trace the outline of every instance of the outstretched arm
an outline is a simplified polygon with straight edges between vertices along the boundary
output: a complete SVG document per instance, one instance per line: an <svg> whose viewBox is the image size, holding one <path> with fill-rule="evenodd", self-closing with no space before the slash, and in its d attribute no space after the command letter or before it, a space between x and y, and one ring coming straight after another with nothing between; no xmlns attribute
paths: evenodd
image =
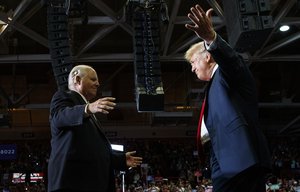
<svg viewBox="0 0 300 192"><path fill-rule="evenodd" d="M190 13L188 15L189 19L191 20L193 24L187 24L184 26L188 29L193 31L200 38L205 41L206 47L212 56L216 63L220 66L220 70L224 73L227 78L233 80L232 82L239 80L244 77L242 74L249 73L247 67L244 62L242 58L234 51L230 45L219 36L218 36L213 27L211 17L213 10L212 8L206 11L206 12L202 9L200 5L196 5L190 9Z"/></svg>

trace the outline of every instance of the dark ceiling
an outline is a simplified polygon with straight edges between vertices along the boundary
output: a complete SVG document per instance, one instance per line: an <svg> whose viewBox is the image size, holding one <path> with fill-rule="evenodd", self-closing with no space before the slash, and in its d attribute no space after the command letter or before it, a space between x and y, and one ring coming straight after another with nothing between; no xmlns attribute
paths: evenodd
<svg viewBox="0 0 300 192"><path fill-rule="evenodd" d="M300 90L299 86L300 58L299 52L300 48L300 5L299 0L269 0L271 9L268 15L272 16L273 26L268 35L261 39L260 45L255 51L242 53L243 57L247 60L258 84L261 118L262 124L278 133L297 133L300 125ZM110 81L118 82L119 86L112 89L122 89L126 81L117 79L119 73L131 73L133 78L133 70L134 50L133 43L134 31L132 26L126 20L125 7L127 0L88 0L86 12L88 19L85 25L83 19L78 17L69 18L69 27L70 42L73 59L76 63L84 63L92 65L101 73L110 75L104 75L108 80L103 79L104 85ZM47 9L45 0L0 0L0 57L1 75L25 75L29 84L48 82L49 78L53 78L47 33ZM225 39L233 31L227 31L225 21L226 15L223 10L222 0L204 0L200 1L192 0L166 0L168 9L169 21L161 26L161 33L160 58L162 74L175 73L178 77L185 76L192 77L189 67L183 59L183 53L190 45L200 40L193 33L185 29L184 24L189 22L187 15L191 6L199 4L206 10L210 7L214 7L213 23L217 32ZM165 91L177 86L176 81L167 80L163 82ZM191 83L189 79L186 84L194 84L187 91L192 94L195 88L194 83L197 82L200 90L204 83L195 81ZM286 32L279 31L279 27L285 24L290 25L290 30ZM192 101L187 101L184 105L188 105ZM127 102L126 98L119 98ZM132 79L127 81L132 84ZM134 90L130 90L133 96Z"/></svg>

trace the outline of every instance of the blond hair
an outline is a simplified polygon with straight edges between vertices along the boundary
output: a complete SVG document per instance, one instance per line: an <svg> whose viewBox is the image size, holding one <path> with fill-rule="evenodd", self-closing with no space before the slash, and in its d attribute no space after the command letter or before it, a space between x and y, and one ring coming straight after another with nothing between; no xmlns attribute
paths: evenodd
<svg viewBox="0 0 300 192"><path fill-rule="evenodd" d="M206 51L204 44L204 43L202 40L201 42L191 45L189 49L185 52L184 58L189 62L191 61L192 56L196 53L201 53L205 51Z"/></svg>

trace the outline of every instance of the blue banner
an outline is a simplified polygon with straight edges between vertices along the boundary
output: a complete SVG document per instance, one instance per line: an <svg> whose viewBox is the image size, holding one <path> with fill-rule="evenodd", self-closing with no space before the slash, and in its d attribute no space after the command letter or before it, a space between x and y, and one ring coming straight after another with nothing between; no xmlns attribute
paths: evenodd
<svg viewBox="0 0 300 192"><path fill-rule="evenodd" d="M0 160L15 160L17 157L17 145L15 144L0 144Z"/></svg>

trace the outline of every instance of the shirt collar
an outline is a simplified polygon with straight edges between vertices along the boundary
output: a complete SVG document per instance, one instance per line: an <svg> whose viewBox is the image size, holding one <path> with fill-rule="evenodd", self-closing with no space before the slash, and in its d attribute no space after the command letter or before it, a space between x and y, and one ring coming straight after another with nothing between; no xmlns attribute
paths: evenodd
<svg viewBox="0 0 300 192"><path fill-rule="evenodd" d="M218 64L216 64L213 69L213 71L211 75L211 79L212 78L215 72L218 68Z"/></svg>
<svg viewBox="0 0 300 192"><path fill-rule="evenodd" d="M83 99L86 103L89 103L85 97L79 92L75 90L72 90L78 93Z"/></svg>

